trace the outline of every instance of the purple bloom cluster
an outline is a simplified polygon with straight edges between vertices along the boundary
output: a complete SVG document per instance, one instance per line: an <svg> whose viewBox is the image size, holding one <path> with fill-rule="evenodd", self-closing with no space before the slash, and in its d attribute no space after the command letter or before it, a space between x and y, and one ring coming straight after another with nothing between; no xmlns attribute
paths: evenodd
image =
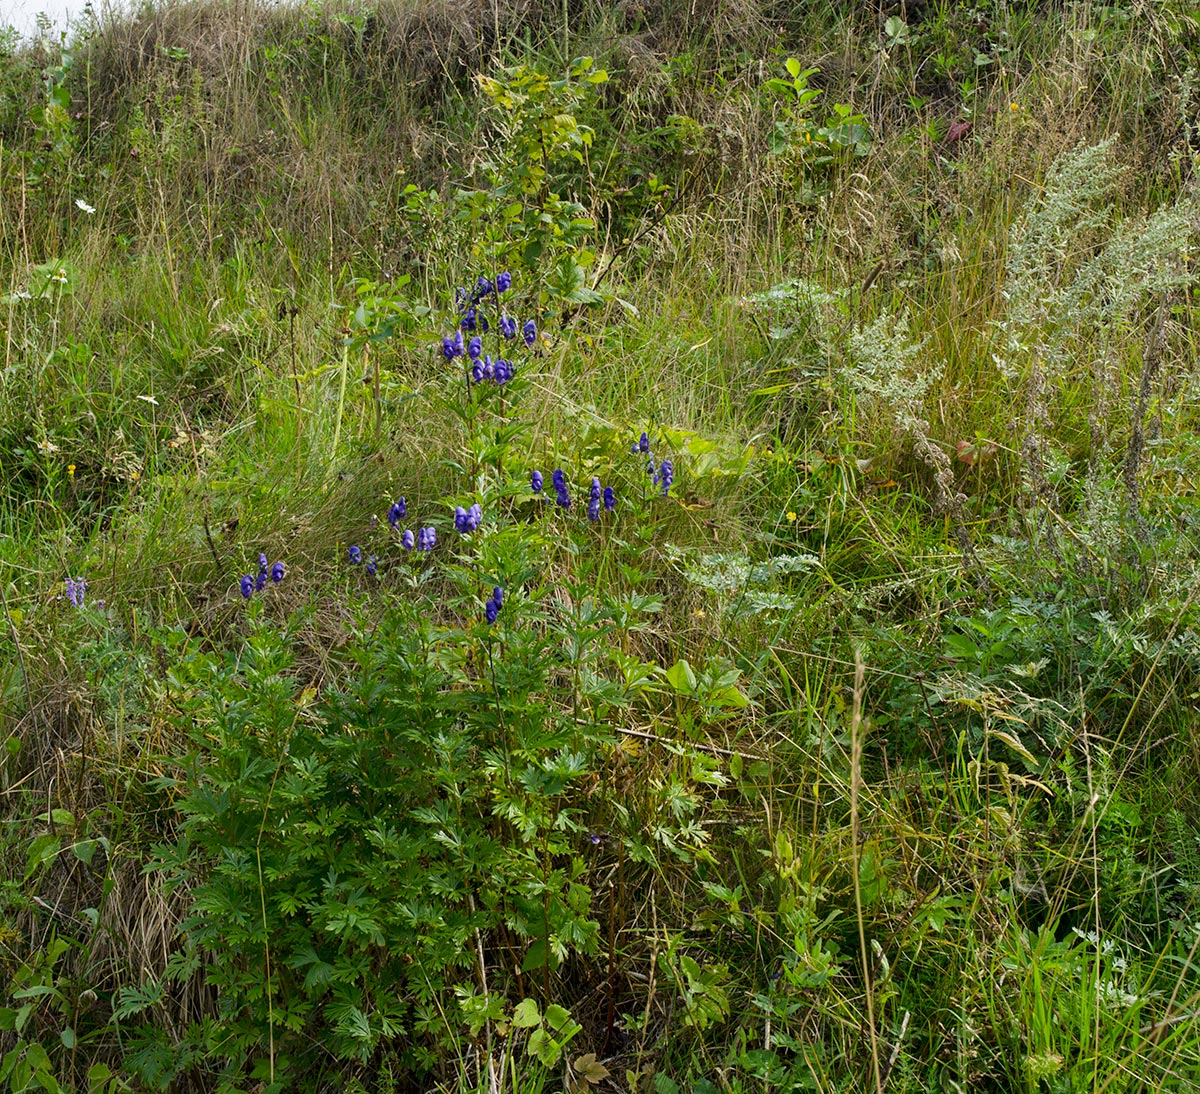
<svg viewBox="0 0 1200 1094"><path fill-rule="evenodd" d="M491 598L485 603L485 616L486 620L489 625L495 623L498 614L503 605L503 590L498 586L493 588Z"/></svg>
<svg viewBox="0 0 1200 1094"><path fill-rule="evenodd" d="M468 510L460 506L455 508L454 525L460 535L465 535L478 529L482 519L482 507L476 502Z"/></svg>
<svg viewBox="0 0 1200 1094"><path fill-rule="evenodd" d="M666 497L674 480L674 468L673 463L669 458L665 458L657 465L651 449L649 438L647 432L643 431L638 440L631 445L630 452L635 455L639 454L647 457L646 474L651 477L653 485L661 487L662 495Z"/></svg>
<svg viewBox="0 0 1200 1094"><path fill-rule="evenodd" d="M602 506L605 511L614 511L616 504L616 496L613 487L602 487L599 477L592 477L589 493L588 518L594 522L599 520ZM556 503L560 508L567 509L571 508L571 498L566 478L561 468L556 468L551 474L551 481L555 491ZM544 490L544 478L540 471L535 470L531 473L530 484L532 492L539 495Z"/></svg>
<svg viewBox="0 0 1200 1094"><path fill-rule="evenodd" d="M249 599L255 592L260 591L266 587L268 579L276 585L280 585L286 574L286 567L282 560L277 561L268 568L268 561L265 553L260 553L258 560L258 569L256 577L247 573L240 578L239 585L241 594L244 599Z"/></svg>
<svg viewBox="0 0 1200 1094"><path fill-rule="evenodd" d="M442 352L447 361L466 356L470 361L470 378L475 383L492 382L502 386L514 377L514 365L512 361L501 357L494 358L485 354L482 336L490 330L489 320L483 310L485 303L498 307L500 294L507 292L512 286L511 272L505 271L497 275L494 283L485 277L478 278L475 287L469 290L463 287L456 288L455 299L459 315L459 325L453 334L442 339ZM518 320L502 313L498 321L499 332L505 340L515 340L518 330ZM537 335L537 325L530 319L521 328L526 346L532 345ZM463 331L472 333L468 341L464 341Z"/></svg>
<svg viewBox="0 0 1200 1094"><path fill-rule="evenodd" d="M559 468L552 473L552 483L556 492L556 502L558 506L564 509L570 509L571 501L563 471Z"/></svg>
<svg viewBox="0 0 1200 1094"><path fill-rule="evenodd" d="M673 463L669 458L664 458L661 462L657 472L653 475L653 484L661 486L662 495L667 496L674 479L674 472Z"/></svg>
<svg viewBox="0 0 1200 1094"><path fill-rule="evenodd" d="M397 529L401 520L407 515L406 498L400 497L389 509L387 516L389 524L393 529Z"/></svg>
<svg viewBox="0 0 1200 1094"><path fill-rule="evenodd" d="M478 384L486 380L492 380L498 385L502 385L512 379L514 372L513 362L500 358L494 360L489 356L485 356L482 361L476 359L471 370L472 380Z"/></svg>
<svg viewBox="0 0 1200 1094"><path fill-rule="evenodd" d="M436 530L432 527L425 527L420 530L417 540L417 551L431 551L436 546L437 540Z"/></svg>
<svg viewBox="0 0 1200 1094"><path fill-rule="evenodd" d="M68 601L76 609L84 607L87 582L83 577L74 578L67 576L64 580L65 589Z"/></svg>

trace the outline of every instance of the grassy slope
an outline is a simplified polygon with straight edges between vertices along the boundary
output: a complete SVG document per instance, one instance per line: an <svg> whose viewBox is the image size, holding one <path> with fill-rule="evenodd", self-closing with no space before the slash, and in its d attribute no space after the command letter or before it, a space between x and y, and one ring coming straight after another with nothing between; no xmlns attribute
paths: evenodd
<svg viewBox="0 0 1200 1094"><path fill-rule="evenodd" d="M561 72L565 58L593 54L611 76L578 114L596 133L585 159L558 179L590 212L602 303L583 309L538 293L533 272L518 271L516 294L547 334L525 400L529 465L591 458L607 469L644 427L678 452L674 500L621 518L663 611L628 647L650 663L736 666L753 704L734 716L700 715L663 689L618 714L629 749L611 748L601 769L613 840L586 871L613 954L566 964L543 986L584 1025L571 1051L599 1053L621 1089L723 1088L1076 1090L1186 1089L1200 1068L1193 922L1199 881L1195 651L1193 262L1196 26L1173 6L923 5L904 29L867 6L664 3L524 6L400 4L341 16L200 3L107 22L78 42L56 107L42 73L63 62L57 47L7 55L0 69L0 281L6 329L0 393L0 553L5 604L6 965L17 992L31 977L56 989L9 1039L24 1055L40 1039L65 1084L98 1060L150 1086L141 1028L158 1028L172 1046L214 1007L199 974L171 985L160 1002L114 1021L121 992L160 978L188 898L140 869L178 824L173 795L155 782L189 746L164 634L179 627L205 649L241 649L251 627L236 584L259 551L287 559L290 577L261 611L292 631L303 680L331 692L354 677L350 648L394 603L346 568L345 551L398 493L426 510L457 489L458 426L429 322L344 359L356 282L412 278L400 297L445 311L455 284L475 278L486 226L463 224L441 200L412 212L406 185L445 196L477 181L498 140L472 74L527 60ZM842 103L863 115L875 138L865 156L766 148L784 107L763 87L790 55L817 69L816 124ZM322 1064L328 1089L355 1077L367 1090L479 1083L481 1040L461 1027L459 1043L419 1079L386 1038L359 1064ZM763 559L812 554L818 560L753 581L713 572L712 549ZM621 586L617 551L602 579L571 551L547 546L544 569L560 582ZM684 727L719 754L725 787L708 784L668 748ZM699 860L657 822L677 792L709 840ZM512 1003L537 989L512 974L509 938L479 962ZM84 573L101 607L69 611L62 579ZM178 1064L180 1084L209 1089L213 1060ZM519 1053L501 1084L535 1087L539 1070ZM1055 175L1065 156L1110 137L1110 151ZM56 934L71 941L56 975L38 964ZM818 285L771 300L746 300L792 278ZM105 837L90 861L46 850L57 848ZM618 849L652 845L640 862Z"/></svg>

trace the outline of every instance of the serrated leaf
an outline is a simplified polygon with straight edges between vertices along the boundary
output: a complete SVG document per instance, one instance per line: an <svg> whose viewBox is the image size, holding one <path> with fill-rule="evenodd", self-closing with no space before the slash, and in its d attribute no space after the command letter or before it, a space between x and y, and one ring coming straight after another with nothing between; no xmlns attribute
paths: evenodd
<svg viewBox="0 0 1200 1094"><path fill-rule="evenodd" d="M537 1004L533 999L527 998L517 1005L513 1012L512 1023L516 1028L531 1028L541 1024L541 1015Z"/></svg>
<svg viewBox="0 0 1200 1094"><path fill-rule="evenodd" d="M574 1060L572 1065L574 1072L590 1084L595 1085L609 1077L610 1073L608 1069L596 1059L596 1053L592 1052L580 1056Z"/></svg>

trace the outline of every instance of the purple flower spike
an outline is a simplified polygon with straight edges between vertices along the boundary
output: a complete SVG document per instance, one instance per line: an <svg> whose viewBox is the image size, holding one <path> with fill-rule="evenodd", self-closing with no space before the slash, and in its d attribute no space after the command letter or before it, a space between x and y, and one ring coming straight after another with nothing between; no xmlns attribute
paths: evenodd
<svg viewBox="0 0 1200 1094"><path fill-rule="evenodd" d="M482 298L490 293L492 289L491 283L486 277L480 276L477 281L477 295Z"/></svg>
<svg viewBox="0 0 1200 1094"><path fill-rule="evenodd" d="M499 607L494 600L488 600L485 605L485 618L488 625L495 624L499 611Z"/></svg>
<svg viewBox="0 0 1200 1094"><path fill-rule="evenodd" d="M482 341L480 335L475 335L470 340L467 347L468 354L472 360L477 360L480 356L482 352Z"/></svg>
<svg viewBox="0 0 1200 1094"><path fill-rule="evenodd" d="M447 361L453 360L457 355L455 340L449 336L442 339L442 351L444 356Z"/></svg>
<svg viewBox="0 0 1200 1094"><path fill-rule="evenodd" d="M587 514L589 521L595 522L599 520L601 503L599 498L592 498L589 502Z"/></svg>
<svg viewBox="0 0 1200 1094"><path fill-rule="evenodd" d="M673 464L670 459L663 459L661 463L658 475L658 481L661 486L663 496L667 495L673 482L674 477Z"/></svg>
<svg viewBox="0 0 1200 1094"><path fill-rule="evenodd" d="M254 590L254 579L251 575L247 574L240 579L240 591L243 598L248 600L251 596Z"/></svg>
<svg viewBox="0 0 1200 1094"><path fill-rule="evenodd" d="M523 337L527 346L532 346L537 336L537 330L536 325L533 320L529 320L524 324L523 331Z"/></svg>
<svg viewBox="0 0 1200 1094"><path fill-rule="evenodd" d="M467 510L463 507L459 506L455 508L454 521L454 527L460 534L464 534L469 530L468 525L468 517Z"/></svg>
<svg viewBox="0 0 1200 1094"><path fill-rule="evenodd" d="M544 487L544 480L540 471L534 470L531 475L531 489L536 494L540 494Z"/></svg>
<svg viewBox="0 0 1200 1094"><path fill-rule="evenodd" d="M415 538L413 532L410 530L405 530L401 538L402 546L404 550L409 551L413 550L415 543Z"/></svg>
<svg viewBox="0 0 1200 1094"><path fill-rule="evenodd" d="M510 340L516 337L517 331L517 319L506 316L502 316L499 321L499 328L503 337Z"/></svg>
<svg viewBox="0 0 1200 1094"><path fill-rule="evenodd" d="M471 374L472 380L476 383L481 383L484 378L484 367L481 361L476 360L471 370Z"/></svg>
<svg viewBox="0 0 1200 1094"><path fill-rule="evenodd" d="M421 528L419 533L417 547L418 551L430 551L436 546L437 540L436 530L432 527Z"/></svg>
<svg viewBox="0 0 1200 1094"><path fill-rule="evenodd" d="M469 306L463 314L460 324L461 330L474 331L477 326L477 309Z"/></svg>
<svg viewBox="0 0 1200 1094"><path fill-rule="evenodd" d="M503 293L508 291L511 286L512 280L512 274L508 271L504 271L497 275L495 286L498 293Z"/></svg>
<svg viewBox="0 0 1200 1094"><path fill-rule="evenodd" d="M648 435L644 430L640 436L637 446L637 451L643 454L649 454L650 450L650 445Z"/></svg>
<svg viewBox="0 0 1200 1094"><path fill-rule="evenodd" d="M368 559L365 568L367 573L372 576L375 576L377 572L377 555L371 554Z"/></svg>
<svg viewBox="0 0 1200 1094"><path fill-rule="evenodd" d="M615 491L611 486L604 488L603 494L603 504L606 511L614 511L616 502Z"/></svg>
<svg viewBox="0 0 1200 1094"><path fill-rule="evenodd" d="M277 585L280 584L285 576L286 571L284 562L280 560L274 563L271 568L270 575L272 582Z"/></svg>
<svg viewBox="0 0 1200 1094"><path fill-rule="evenodd" d="M599 501L602 495L602 488L598 477L592 477L589 495L591 500Z"/></svg>
<svg viewBox="0 0 1200 1094"><path fill-rule="evenodd" d="M393 503L388 512L388 522L392 528L397 528L400 522L407 514L406 498L400 497L397 501Z"/></svg>

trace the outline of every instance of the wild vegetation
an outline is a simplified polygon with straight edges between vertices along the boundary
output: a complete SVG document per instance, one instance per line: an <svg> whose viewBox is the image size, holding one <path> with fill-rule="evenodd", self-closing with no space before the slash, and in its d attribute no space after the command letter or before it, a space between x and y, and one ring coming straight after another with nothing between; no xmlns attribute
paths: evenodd
<svg viewBox="0 0 1200 1094"><path fill-rule="evenodd" d="M0 803L0 1087L10 1091L954 1091L1190 1091L1200 1083L1200 732L1197 289L1200 26L1183 3L776 4L768 0L420 0L291 5L199 0L86 17L63 40L0 38Z"/></svg>

